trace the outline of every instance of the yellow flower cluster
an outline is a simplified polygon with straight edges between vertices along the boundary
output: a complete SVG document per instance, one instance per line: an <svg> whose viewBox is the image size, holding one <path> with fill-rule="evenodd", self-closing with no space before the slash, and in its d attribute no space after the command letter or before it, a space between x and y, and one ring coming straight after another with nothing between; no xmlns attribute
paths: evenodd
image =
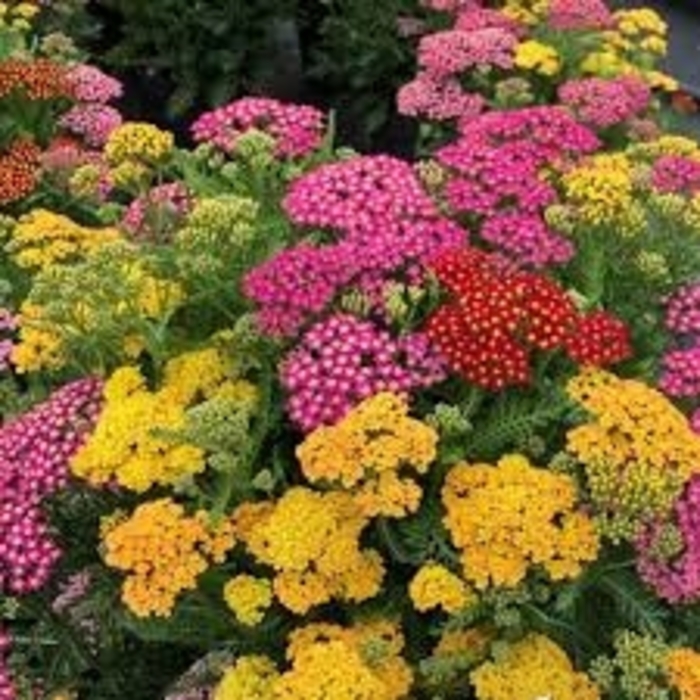
<svg viewBox="0 0 700 700"><path fill-rule="evenodd" d="M667 671L670 684L678 691L681 700L697 700L700 696L700 653L693 649L687 648L673 649L668 655L667 662Z"/></svg>
<svg viewBox="0 0 700 700"><path fill-rule="evenodd" d="M274 700L274 686L279 674L272 660L264 656L251 655L239 658L234 665L227 670L223 678L217 687L214 694L214 700Z"/></svg>
<svg viewBox="0 0 700 700"><path fill-rule="evenodd" d="M269 580L248 575L239 575L230 580L224 587L223 593L225 602L242 624L249 626L254 626L262 622L266 611L271 606L273 599L272 587Z"/></svg>
<svg viewBox="0 0 700 700"><path fill-rule="evenodd" d="M596 559L599 543L592 521L576 505L576 493L573 481L569 476L534 467L524 456L510 455L501 459L496 466L485 464L459 464L447 476L442 496L447 513L444 522L456 547L461 550L464 578L481 590L491 585L513 587L524 579L530 566L542 565L554 581L574 577L580 573L582 564Z"/></svg>
<svg viewBox="0 0 700 700"><path fill-rule="evenodd" d="M465 582L444 566L434 563L427 563L420 568L409 585L409 596L415 608L420 612L425 612L437 608L441 608L448 613L456 613L476 602L476 598Z"/></svg>
<svg viewBox="0 0 700 700"><path fill-rule="evenodd" d="M588 422L569 431L567 435L567 450L583 464L592 499L599 511L600 524L611 537L633 537L641 520L666 513L690 475L700 468L700 437L693 433L685 416L661 393L639 381L622 379L602 370L585 370L568 383L567 391L591 416Z"/></svg>
<svg viewBox="0 0 700 700"><path fill-rule="evenodd" d="M44 209L35 209L20 218L12 230L10 240L6 248L18 266L30 269L39 269L58 264L69 263L89 255L98 248L118 240L121 234L115 229L109 228L97 229L81 226L67 217Z"/></svg>
<svg viewBox="0 0 700 700"><path fill-rule="evenodd" d="M19 342L12 348L11 360L16 370L20 374L42 370L56 370L64 366L66 358L62 348L63 344L62 337L59 329L44 320L41 307L30 303L23 303L19 316Z"/></svg>
<svg viewBox="0 0 700 700"><path fill-rule="evenodd" d="M531 700L597 700L601 697L599 689L585 674L576 672L570 660L564 651L547 637L536 634L531 634L520 641L509 646L497 661L485 663L470 674L470 679L475 687L477 700L513 700L520 698Z"/></svg>
<svg viewBox="0 0 700 700"><path fill-rule="evenodd" d="M322 426L309 435L296 450L303 474L313 483L319 482L351 491L364 514L369 517L380 515L402 517L418 508L422 493L420 486L412 479L403 477L409 469L419 474L425 473L435 458L438 435L434 429L408 416L408 404L406 399L393 394L384 392L363 401L335 426Z"/></svg>
<svg viewBox="0 0 700 700"><path fill-rule="evenodd" d="M644 210L634 196L634 171L632 162L623 154L606 154L595 155L586 162L564 174L562 181L566 202L571 205L578 223L584 227L611 227L625 235L633 235L643 228L646 222Z"/></svg>
<svg viewBox="0 0 700 700"><path fill-rule="evenodd" d="M529 25L533 25L543 21L547 14L550 4L549 0L507 0L502 10L505 15L521 23Z"/></svg>
<svg viewBox="0 0 700 700"><path fill-rule="evenodd" d="M30 2L22 2L18 3L10 2L0 2L0 30L7 29L13 32L28 32L31 28L31 20L39 13L41 8L38 4Z"/></svg>
<svg viewBox="0 0 700 700"><path fill-rule="evenodd" d="M222 563L227 553L235 544L232 525L225 521L215 526L209 522L207 514L203 511L188 517L183 507L170 499L166 498L139 505L129 518L108 528L103 539L105 564L128 573L122 587L122 600L129 610L139 617L158 616L170 616L180 592L196 589L197 579L212 563Z"/></svg>
<svg viewBox="0 0 700 700"><path fill-rule="evenodd" d="M333 599L363 601L376 595L380 588L384 570L379 554L373 550L361 550L359 540L362 531L368 522L348 493L318 493L302 487L290 488L277 502L241 506L236 513L236 534L247 546L251 554L261 563L270 566L276 571L272 586L276 596L283 605L295 613L304 614L314 606L328 602Z"/></svg>
<svg viewBox="0 0 700 700"><path fill-rule="evenodd" d="M520 43L516 48L514 60L515 66L524 70L531 71L538 74L549 77L556 75L561 70L561 61L558 52L551 46L535 40L527 40Z"/></svg>
<svg viewBox="0 0 700 700"><path fill-rule="evenodd" d="M126 122L111 132L105 148L105 156L110 166L117 168L125 164L144 165L157 165L165 161L174 149L174 139L171 133L161 130L152 124L141 122Z"/></svg>
<svg viewBox="0 0 700 700"><path fill-rule="evenodd" d="M471 659L480 659L486 656L495 636L493 630L483 625L461 630L445 630L442 634L438 643L433 651L433 656L453 656L457 655Z"/></svg>
<svg viewBox="0 0 700 700"><path fill-rule="evenodd" d="M652 162L661 156L672 155L693 158L700 160L700 146L697 141L681 135L673 134L664 134L651 141L644 141L632 144L626 149L627 154L632 158Z"/></svg>
<svg viewBox="0 0 700 700"><path fill-rule="evenodd" d="M412 671L401 655L404 644L403 636L395 624L385 620L362 623L350 628L327 624L313 624L295 631L291 634L287 655L293 667L281 677L275 698L287 700L324 700L328 698L354 700L376 697L382 700L398 700L408 696L413 680Z"/></svg>
<svg viewBox="0 0 700 700"><path fill-rule="evenodd" d="M676 80L653 68L658 59L664 56L667 50L667 25L656 12L648 8L636 8L614 12L615 28L601 33L602 43L600 48L588 54L580 65L583 72L607 77L614 77L622 75L634 75L644 80L652 87L670 91L677 89L678 84Z"/></svg>
<svg viewBox="0 0 700 700"><path fill-rule="evenodd" d="M74 475L96 485L115 479L120 485L142 493L156 484L172 485L206 469L205 454L201 449L164 436L165 432L175 433L185 427L187 409L200 400L222 396L229 398L236 396L247 402L255 390L248 382L231 380L227 361L216 348L207 348L175 357L166 366L162 385L156 390L150 391L144 378L136 367L123 367L115 371L106 383L104 391L105 405L95 429L85 444L73 458L71 468Z"/></svg>

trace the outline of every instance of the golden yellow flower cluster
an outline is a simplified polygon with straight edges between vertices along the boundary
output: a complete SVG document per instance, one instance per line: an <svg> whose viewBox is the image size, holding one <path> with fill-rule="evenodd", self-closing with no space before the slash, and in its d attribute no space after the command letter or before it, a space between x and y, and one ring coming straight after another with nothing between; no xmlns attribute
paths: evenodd
<svg viewBox="0 0 700 700"><path fill-rule="evenodd" d="M668 155L681 156L700 160L700 146L697 141L681 135L675 134L664 134L651 141L644 141L631 144L625 151L631 158L644 160L650 163L662 156Z"/></svg>
<svg viewBox="0 0 700 700"><path fill-rule="evenodd" d="M634 198L634 172L633 163L623 154L617 153L613 154L604 153L595 156L564 174L562 181L566 202L573 207L574 216L582 227L611 227L626 235L633 235L642 229L646 222L644 211L640 203Z"/></svg>
<svg viewBox="0 0 700 700"><path fill-rule="evenodd" d="M527 40L520 43L516 48L514 60L515 66L521 69L549 77L555 76L561 70L561 61L558 52L554 47L536 40Z"/></svg>
<svg viewBox="0 0 700 700"><path fill-rule="evenodd" d="M19 316L19 342L12 348L11 360L16 370L20 374L42 370L56 370L64 366L66 358L63 349L62 337L58 329L44 320L41 307L27 302L22 304Z"/></svg>
<svg viewBox="0 0 700 700"><path fill-rule="evenodd" d="M174 149L174 139L171 133L161 130L152 124L140 122L126 122L111 132L105 148L105 156L110 166L119 167L126 163L152 166L164 162Z"/></svg>
<svg viewBox="0 0 700 700"><path fill-rule="evenodd" d="M292 668L281 677L275 698L287 700L325 700L329 697L351 700L378 698L382 700L398 700L408 696L413 680L412 671L401 655L404 644L404 638L397 626L388 620L365 622L349 628L326 624L313 624L295 631L291 635L287 652ZM356 687L359 694L353 694Z"/></svg>
<svg viewBox="0 0 700 700"><path fill-rule="evenodd" d="M692 648L676 648L670 652L667 659L667 672L670 685L676 689L679 694L681 700L697 700L700 696L700 653Z"/></svg>
<svg viewBox="0 0 700 700"><path fill-rule="evenodd" d="M690 475L700 469L700 437L693 433L685 416L660 392L637 380L622 379L602 370L590 369L582 372L568 383L567 391L591 416L588 422L569 431L567 435L567 450L583 464L592 501L598 510L599 525L613 539L634 537L639 525L655 516L667 513Z"/></svg>
<svg viewBox="0 0 700 700"><path fill-rule="evenodd" d="M89 255L94 251L106 244L112 243L120 239L120 233L115 229L109 228L97 229L81 226L67 217L44 209L35 209L20 218L11 231L11 237L6 248L18 266L30 269L40 269L53 265L74 262Z"/></svg>
<svg viewBox="0 0 700 700"><path fill-rule="evenodd" d="M258 562L272 567L275 571L273 587L276 596L283 605L295 613L304 614L314 606L328 602L333 599L361 601L371 598L379 592L384 571L380 555L375 550L361 550L359 540L361 533L368 521L348 493L318 493L302 487L296 487L288 490L278 501L259 504L243 504L236 513L236 532Z"/></svg>
<svg viewBox="0 0 700 700"><path fill-rule="evenodd" d="M513 587L523 580L531 566L542 565L554 581L574 577L580 573L583 564L594 560L598 552L599 542L591 520L576 505L576 492L573 480L568 476L533 467L524 456L512 455L503 458L494 466L487 464L459 464L447 476L442 496L447 513L444 521L454 544L461 552L464 578L481 590L491 585Z"/></svg>
<svg viewBox="0 0 700 700"><path fill-rule="evenodd" d="M122 600L129 610L139 617L170 615L180 592L196 589L198 577L213 563L222 563L227 553L235 544L232 525L226 521L213 525L204 511L188 517L183 507L168 498L140 504L127 520L118 522L107 528L103 538L105 564L128 573L122 587Z"/></svg>
<svg viewBox="0 0 700 700"><path fill-rule="evenodd" d="M197 447L180 443L174 438L169 439L164 433L175 433L185 427L187 409L199 401L220 396L230 399L237 395L244 402L255 396L255 388L247 382L234 380L229 377L229 364L218 349L208 348L176 356L166 365L162 385L153 391L148 388L144 377L136 367L123 367L114 372L104 386L105 406L94 431L70 463L74 475L98 486L114 479L122 486L141 493L157 484L172 485L206 469L205 453Z"/></svg>
<svg viewBox="0 0 700 700"><path fill-rule="evenodd" d="M264 656L250 655L239 658L233 666L228 669L215 691L213 700L274 700L274 691L275 683L279 677L279 673L272 660Z"/></svg>
<svg viewBox="0 0 700 700"><path fill-rule="evenodd" d="M502 10L505 15L524 24L533 25L543 21L549 10L550 0L507 0Z"/></svg>
<svg viewBox="0 0 700 700"><path fill-rule="evenodd" d="M312 483L322 483L351 491L364 514L369 517L380 515L400 517L417 510L422 494L420 486L412 478L404 478L409 469L418 474L425 473L435 458L438 435L434 429L408 416L408 404L405 398L387 392L376 395L362 402L335 426L322 426L309 435L297 449L297 456L304 474Z"/></svg>
<svg viewBox="0 0 700 700"><path fill-rule="evenodd" d="M513 700L517 698L563 700L597 700L601 697L599 689L585 674L576 672L570 660L564 651L547 637L536 634L531 634L522 640L509 646L497 661L485 663L470 674L470 679L475 687L477 700Z"/></svg>
<svg viewBox="0 0 700 700"><path fill-rule="evenodd" d="M432 562L421 566L409 585L409 596L415 608L420 612L425 612L437 608L441 608L448 613L456 613L477 601L476 597L463 580L442 565Z"/></svg>
<svg viewBox="0 0 700 700"><path fill-rule="evenodd" d="M235 577L225 584L223 593L225 602L234 613L239 622L248 626L254 626L262 622L266 612L272 604L273 598L272 588L269 580L244 574Z"/></svg>

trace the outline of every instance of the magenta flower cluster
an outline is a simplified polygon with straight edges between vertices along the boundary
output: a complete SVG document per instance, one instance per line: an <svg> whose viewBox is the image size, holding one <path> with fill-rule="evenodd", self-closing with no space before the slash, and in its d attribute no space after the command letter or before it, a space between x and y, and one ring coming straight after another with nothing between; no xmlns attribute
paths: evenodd
<svg viewBox="0 0 700 700"><path fill-rule="evenodd" d="M665 155L657 159L653 165L652 172L652 184L657 190L667 193L680 193L690 195L700 192L700 161L688 157L672 155Z"/></svg>
<svg viewBox="0 0 700 700"><path fill-rule="evenodd" d="M54 393L46 401L27 413L3 426L0 432L0 592L23 594L38 590L47 580L60 554L59 549L52 539L42 508L43 500L66 484L68 476L68 461L81 445L85 435L93 427L101 406L101 381L90 378L70 383Z"/></svg>
<svg viewBox="0 0 700 700"><path fill-rule="evenodd" d="M314 325L303 337L300 343L284 361L281 377L282 383L288 394L287 409L290 416L302 431L309 432L321 425L336 423L354 406L366 398L382 391L401 393L434 384L446 377L443 364L424 335L416 333L395 338L387 331L368 321L346 314L336 314Z"/></svg>
<svg viewBox="0 0 700 700"><path fill-rule="evenodd" d="M673 333L686 335L691 334L700 334L700 283L696 282L685 285L677 290L670 298L667 304L665 321L667 329Z"/></svg>
<svg viewBox="0 0 700 700"><path fill-rule="evenodd" d="M656 591L657 595L672 603L692 603L700 600L700 476L695 474L690 479L674 507L673 524L681 536L682 550L677 556L666 559L658 554L658 541L667 526L665 523L658 523L650 526L643 531L636 542L637 564L641 578Z"/></svg>
<svg viewBox="0 0 700 700"><path fill-rule="evenodd" d="M295 158L302 157L314 151L321 145L325 126L323 114L311 106L286 104L273 99L250 97L244 98L203 114L192 124L192 136L197 143L209 143L228 154L235 152L237 138L253 129L265 132L275 139L277 156L284 158Z"/></svg>
<svg viewBox="0 0 700 700"><path fill-rule="evenodd" d="M87 146L98 149L104 146L112 132L123 123L122 115L118 110L108 105L97 103L82 103L74 106L60 118L59 123L60 127L82 138Z"/></svg>
<svg viewBox="0 0 700 700"><path fill-rule="evenodd" d="M297 179L291 186L283 204L290 219L298 225L329 229L335 234L333 243L315 246L305 242L279 253L249 272L243 283L244 293L258 305L257 320L265 333L290 337L325 311L341 291L351 284L370 298L373 306L382 307L382 290L387 282L412 272L414 282L420 275L414 269L445 251L458 248L466 243L468 235L463 228L440 215L435 205L426 193L412 168L406 163L387 156L365 156L322 167Z"/></svg>
<svg viewBox="0 0 700 700"><path fill-rule="evenodd" d="M648 108L651 100L651 89L639 78L632 75L608 79L596 77L572 80L561 85L558 92L560 102L570 108L578 119L593 128L604 129L627 122L636 117L640 117Z"/></svg>
<svg viewBox="0 0 700 700"><path fill-rule="evenodd" d="M155 186L132 201L121 219L120 226L135 238L146 239L152 239L184 218L191 209L192 203L191 198L185 185L180 182L174 182Z"/></svg>
<svg viewBox="0 0 700 700"><path fill-rule="evenodd" d="M571 243L545 224L543 211L558 200L557 191L543 176L542 169L596 150L601 143L592 131L578 122L563 107L532 107L501 112L485 113L462 124L462 134L456 141L437 151L436 158L450 173L443 192L447 202L456 213L481 219L480 238L520 264L536 268L566 263L575 252Z"/></svg>
<svg viewBox="0 0 700 700"><path fill-rule="evenodd" d="M73 96L81 102L105 104L122 96L123 88L120 81L106 74L97 67L86 64L78 64L70 70L67 77Z"/></svg>
<svg viewBox="0 0 700 700"><path fill-rule="evenodd" d="M659 382L659 388L670 396L679 397L700 397L700 341L696 341L691 347L669 351L662 357L662 370Z"/></svg>

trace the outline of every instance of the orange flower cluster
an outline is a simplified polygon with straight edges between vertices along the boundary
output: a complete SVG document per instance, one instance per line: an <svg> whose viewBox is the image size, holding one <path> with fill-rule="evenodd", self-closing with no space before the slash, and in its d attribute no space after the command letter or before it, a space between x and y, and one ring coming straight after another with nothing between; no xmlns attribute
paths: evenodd
<svg viewBox="0 0 700 700"><path fill-rule="evenodd" d="M72 89L67 79L67 72L64 66L51 60L38 58L33 60L11 59L0 62L0 98L6 97L15 91L23 91L30 100L49 100L72 96Z"/></svg>
<svg viewBox="0 0 700 700"><path fill-rule="evenodd" d="M32 141L25 139L16 139L11 145L6 153L0 156L0 206L23 198L28 195L34 190L38 178L39 160L41 151Z"/></svg>

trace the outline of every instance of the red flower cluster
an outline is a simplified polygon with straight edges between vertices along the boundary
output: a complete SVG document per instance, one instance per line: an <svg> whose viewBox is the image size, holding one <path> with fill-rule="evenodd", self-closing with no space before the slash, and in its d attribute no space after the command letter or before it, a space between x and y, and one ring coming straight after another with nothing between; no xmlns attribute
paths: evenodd
<svg viewBox="0 0 700 700"><path fill-rule="evenodd" d="M31 193L35 188L38 176L41 151L32 141L25 139L17 139L9 148L5 154L0 155L0 206L23 198Z"/></svg>
<svg viewBox="0 0 700 700"><path fill-rule="evenodd" d="M531 379L530 354L535 350L549 351L564 348L574 361L584 364L610 364L626 358L631 352L626 326L620 321L600 310L584 317L578 313L571 299L557 283L542 275L513 268L496 255L470 248L443 255L433 264L433 271L452 297L429 318L426 329L428 336L453 368L475 384L486 389L499 390L508 386L528 383Z"/></svg>

